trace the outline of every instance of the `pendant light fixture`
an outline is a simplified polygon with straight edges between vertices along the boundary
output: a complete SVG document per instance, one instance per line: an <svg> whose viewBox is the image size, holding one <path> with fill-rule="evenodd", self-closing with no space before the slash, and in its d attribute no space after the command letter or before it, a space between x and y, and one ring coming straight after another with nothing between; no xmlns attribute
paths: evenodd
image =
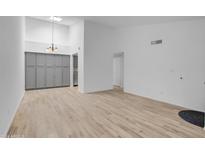
<svg viewBox="0 0 205 154"><path fill-rule="evenodd" d="M51 44L47 49L48 52L56 52L58 49L56 45L54 43L54 26L55 22L59 22L63 19L62 18L54 16L51 16L50 19L52 23L52 43Z"/></svg>

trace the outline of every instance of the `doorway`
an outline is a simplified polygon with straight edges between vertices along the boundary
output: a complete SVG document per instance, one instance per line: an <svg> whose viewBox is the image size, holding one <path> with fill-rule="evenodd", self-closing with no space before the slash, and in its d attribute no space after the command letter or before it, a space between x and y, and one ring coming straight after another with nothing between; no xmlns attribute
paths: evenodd
<svg viewBox="0 0 205 154"><path fill-rule="evenodd" d="M114 88L118 88L123 89L124 85L124 53L120 52L122 53L115 53L113 57L113 86Z"/></svg>
<svg viewBox="0 0 205 154"><path fill-rule="evenodd" d="M76 53L77 54L73 54L73 86L78 86L78 54Z"/></svg>

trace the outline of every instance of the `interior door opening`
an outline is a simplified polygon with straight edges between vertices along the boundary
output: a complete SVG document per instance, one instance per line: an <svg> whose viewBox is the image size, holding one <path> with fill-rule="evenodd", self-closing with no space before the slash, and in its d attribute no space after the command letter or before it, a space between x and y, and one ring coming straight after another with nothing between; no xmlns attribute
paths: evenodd
<svg viewBox="0 0 205 154"><path fill-rule="evenodd" d="M124 53L120 52L122 53L115 53L113 57L113 87L116 88L123 89L124 87Z"/></svg>

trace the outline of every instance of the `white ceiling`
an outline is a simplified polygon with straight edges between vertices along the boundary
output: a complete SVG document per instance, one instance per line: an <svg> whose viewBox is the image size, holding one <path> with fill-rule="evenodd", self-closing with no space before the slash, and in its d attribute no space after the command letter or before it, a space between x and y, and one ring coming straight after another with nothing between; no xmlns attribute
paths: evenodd
<svg viewBox="0 0 205 154"><path fill-rule="evenodd" d="M205 18L204 16L84 16L86 17L80 16L76 16L78 17L72 16L60 16L64 19L58 24L69 25L71 25L80 21L84 19L87 20L109 26L114 28L118 28L130 26L138 26L142 25L155 24L180 21L188 20L192 20ZM33 16L32 18L49 21L49 16Z"/></svg>
<svg viewBox="0 0 205 154"><path fill-rule="evenodd" d="M84 17L80 17L68 16L60 16L63 20L57 24L68 25L69 26L78 22L82 20L83 18ZM50 16L29 16L29 17L37 19L46 21L50 22Z"/></svg>
<svg viewBox="0 0 205 154"><path fill-rule="evenodd" d="M171 22L181 21L188 20L192 20L204 18L205 20L205 17L187 16L92 16L88 17L85 17L86 20L90 20L94 22L100 23L106 25L116 28L118 28L130 26L138 26L142 25L155 24Z"/></svg>

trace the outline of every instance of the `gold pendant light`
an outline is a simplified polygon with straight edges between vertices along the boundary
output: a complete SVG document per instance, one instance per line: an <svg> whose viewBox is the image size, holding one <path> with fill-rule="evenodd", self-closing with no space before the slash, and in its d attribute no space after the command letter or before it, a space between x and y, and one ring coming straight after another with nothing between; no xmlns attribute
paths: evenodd
<svg viewBox="0 0 205 154"><path fill-rule="evenodd" d="M52 42L50 46L46 49L47 51L52 53L53 52L57 52L58 48L57 47L54 43L54 26L55 22L59 22L63 19L62 18L54 16L51 16L50 19L52 23Z"/></svg>

